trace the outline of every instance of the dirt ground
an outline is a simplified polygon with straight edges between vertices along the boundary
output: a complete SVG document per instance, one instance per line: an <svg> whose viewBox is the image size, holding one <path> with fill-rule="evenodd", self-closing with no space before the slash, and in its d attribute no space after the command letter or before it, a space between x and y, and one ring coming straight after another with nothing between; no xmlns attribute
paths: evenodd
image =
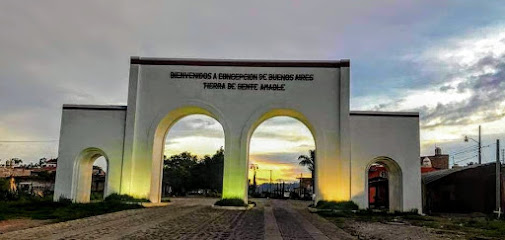
<svg viewBox="0 0 505 240"><path fill-rule="evenodd" d="M417 240L430 239L466 239L465 234L451 231L444 231L431 228L414 226L404 223L398 223L392 222L388 223L374 222L369 222L347 221L342 228L347 232L359 239L382 239L386 240L393 239Z"/></svg>
<svg viewBox="0 0 505 240"><path fill-rule="evenodd" d="M50 220L44 220L24 219L8 219L10 220L6 220L0 221L0 233L4 233L14 231L21 230L44 225L52 223L52 221Z"/></svg>

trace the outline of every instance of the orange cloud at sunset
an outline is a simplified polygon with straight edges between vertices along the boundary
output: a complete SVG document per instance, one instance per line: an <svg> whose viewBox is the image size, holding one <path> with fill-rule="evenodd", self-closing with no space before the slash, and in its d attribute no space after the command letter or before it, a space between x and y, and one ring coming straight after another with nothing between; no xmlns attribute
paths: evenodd
<svg viewBox="0 0 505 240"><path fill-rule="evenodd" d="M272 183L283 182L294 182L298 181L297 178L301 176L308 177L312 174L306 168L295 163L277 162L273 161L258 159L254 159L251 155L250 164L255 164L258 166L256 178L257 184L267 183L270 182L270 169L272 172ZM253 179L254 170L250 169L249 172L249 178L252 184Z"/></svg>

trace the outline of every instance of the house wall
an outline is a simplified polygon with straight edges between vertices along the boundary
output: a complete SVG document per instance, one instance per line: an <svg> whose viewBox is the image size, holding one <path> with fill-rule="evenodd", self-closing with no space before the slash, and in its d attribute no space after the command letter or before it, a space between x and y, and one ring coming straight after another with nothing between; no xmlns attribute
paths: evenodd
<svg viewBox="0 0 505 240"><path fill-rule="evenodd" d="M79 185L79 176L88 175L89 169L89 181L91 181L91 167L93 163L91 157L96 159L94 155L90 155L83 158L83 152L89 152L90 149L99 149L102 154L104 153L108 163L107 176L107 190L106 195L120 190L120 185L123 145L126 108L121 106L86 106L64 105L63 108L60 135L59 154L55 185L54 199L57 200L61 197L69 198L78 201L85 202L87 196L89 202L89 193L90 189ZM82 196L80 200L78 196Z"/></svg>
<svg viewBox="0 0 505 240"><path fill-rule="evenodd" d="M394 207L393 210L401 210L406 211L417 208L420 212L422 208L421 191L421 179L419 157L420 150L419 135L419 120L418 113L398 113L376 112L351 112L350 124L351 134L351 199L357 203L362 208L367 208L368 204L367 171L370 164L378 157L386 157L394 160L401 170L401 184L390 187L389 191L396 191L394 195L401 194L401 206ZM390 172L388 176L393 176Z"/></svg>
<svg viewBox="0 0 505 240"><path fill-rule="evenodd" d="M424 192L426 200L426 213L469 213L474 212L491 213L495 210L496 204L496 191L495 187L496 175L496 164L489 163L479 166L470 168L455 172L437 180L424 185ZM504 196L501 199L502 205L505 201ZM503 175L505 172L505 168L501 168ZM503 179L501 184L503 187Z"/></svg>

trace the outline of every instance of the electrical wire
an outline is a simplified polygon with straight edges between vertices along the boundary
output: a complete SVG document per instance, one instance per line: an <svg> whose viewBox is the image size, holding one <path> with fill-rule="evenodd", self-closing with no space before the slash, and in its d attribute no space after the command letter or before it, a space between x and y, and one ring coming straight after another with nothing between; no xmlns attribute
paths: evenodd
<svg viewBox="0 0 505 240"><path fill-rule="evenodd" d="M454 162L454 164L462 162L473 158L478 157L478 155L473 155L475 156L468 157Z"/></svg>

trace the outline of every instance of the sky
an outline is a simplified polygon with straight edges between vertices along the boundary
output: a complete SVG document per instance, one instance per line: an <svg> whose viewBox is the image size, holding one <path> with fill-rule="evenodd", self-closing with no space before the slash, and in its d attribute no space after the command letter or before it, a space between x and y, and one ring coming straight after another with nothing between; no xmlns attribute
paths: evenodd
<svg viewBox="0 0 505 240"><path fill-rule="evenodd" d="M312 135L309 129L301 122L293 118L280 116L271 118L264 121L254 130L250 143L250 149L249 164L257 166L256 175L256 179L258 184L270 182L270 169L272 173L272 182L298 182L297 177L310 177L312 173L305 167L299 165L298 156L305 155L309 156L309 150L315 149L315 143ZM200 157L207 155L213 155L217 149L224 147L224 132L220 123L216 120L210 117L203 115L191 115L181 119L173 125L167 134L165 140L164 155L169 156L175 155L185 151L189 152ZM253 180L254 170L249 169L249 179Z"/></svg>
<svg viewBox="0 0 505 240"><path fill-rule="evenodd" d="M459 153L462 149L475 147L473 142L463 143L464 134L476 138L478 124L482 125L484 146L491 144L498 138L505 140L505 20L505 5L500 1L449 0L445 1L374 0L352 1L304 1L300 0L278 1L242 1L232 0L195 2L191 1L22 1L0 1L0 108L0 159L19 157L28 162L44 157L57 157L57 152L62 103L126 105L130 56L247 59L277 59L306 60L351 59L351 110L404 111L420 111L421 120L421 151L423 155L432 154L436 144L447 153ZM475 151L454 155L454 161L462 164L476 160ZM484 148L484 162L493 160L494 145ZM286 123L285 119L271 120L267 125L281 127ZM286 141L295 146L302 140L286 136ZM268 156L258 157L258 161L266 161L276 154L268 152ZM259 146L258 156L267 154ZM170 141L178 141L177 136Z"/></svg>

